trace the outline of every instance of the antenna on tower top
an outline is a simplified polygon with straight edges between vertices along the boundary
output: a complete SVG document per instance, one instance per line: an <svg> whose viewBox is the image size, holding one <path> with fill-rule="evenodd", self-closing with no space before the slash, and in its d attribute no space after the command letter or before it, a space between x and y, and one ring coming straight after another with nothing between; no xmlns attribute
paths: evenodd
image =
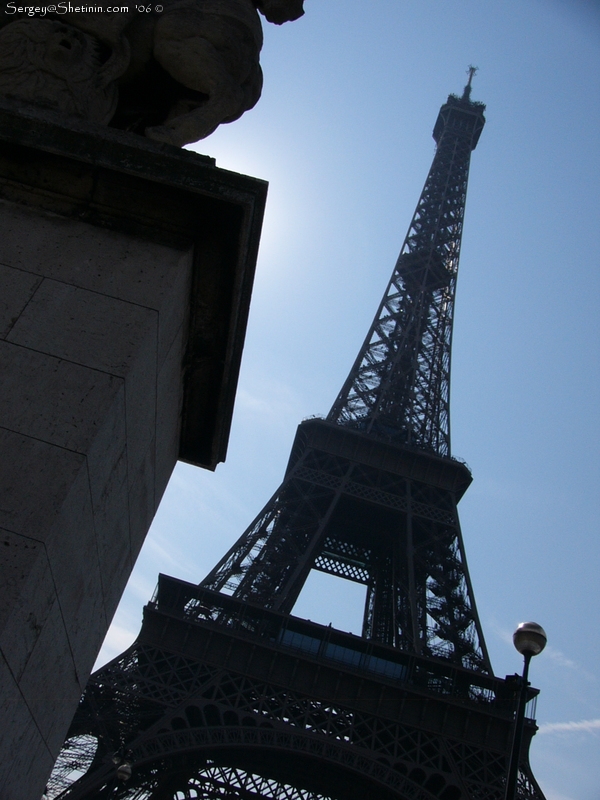
<svg viewBox="0 0 600 800"><path fill-rule="evenodd" d="M462 99L470 102L471 87L471 83L474 76L478 70L478 68L470 64L467 69L467 73L469 77L466 85L464 89Z"/></svg>

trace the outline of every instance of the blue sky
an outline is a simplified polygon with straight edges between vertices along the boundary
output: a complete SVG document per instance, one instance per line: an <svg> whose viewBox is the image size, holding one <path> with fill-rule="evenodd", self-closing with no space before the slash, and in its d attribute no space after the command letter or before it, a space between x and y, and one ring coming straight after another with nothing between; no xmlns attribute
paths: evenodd
<svg viewBox="0 0 600 800"><path fill-rule="evenodd" d="M256 515L281 480L297 424L306 416L327 412L353 362L389 278L434 154L432 130L439 108L450 92L461 92L469 63L479 66L472 97L487 104L487 124L472 160L457 296L452 369L452 451L470 464L474 480L459 509L474 591L494 669L501 676L522 669L510 635L518 622L531 618L546 627L550 645L531 665L531 681L542 690L538 703L539 732L531 745L531 764L548 800L600 800L599 544L600 234L600 4L591 0L407 0L305 0L306 16L281 28L265 24L263 96L255 109L192 148L215 157L219 166L269 180L269 197L227 461L212 474L181 464L175 472L106 641L101 660L113 657L133 640L159 571L199 582ZM295 613L357 632L361 614L352 584L325 576L311 576L310 591L301 594Z"/></svg>

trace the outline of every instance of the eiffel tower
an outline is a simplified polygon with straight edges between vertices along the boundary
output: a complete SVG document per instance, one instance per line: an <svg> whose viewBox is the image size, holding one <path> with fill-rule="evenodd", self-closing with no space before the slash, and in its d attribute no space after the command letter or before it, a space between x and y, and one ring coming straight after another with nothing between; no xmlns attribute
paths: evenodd
<svg viewBox="0 0 600 800"><path fill-rule="evenodd" d="M494 677L475 604L456 507L471 481L469 467L451 455L449 409L450 359L454 303L470 158L485 124L483 103L471 101L472 68L463 95L449 95L434 125L435 157L389 284L355 363L327 418L306 420L299 425L282 485L238 541L199 586L161 575L155 596L145 608L143 626L134 645L91 677L49 785L49 797L78 798L288 800L503 800L519 685L517 677ZM367 588L361 637L292 616L294 605L311 569L360 583ZM545 800L529 768L528 751L536 727L532 707L539 691L530 688L517 791L520 800Z"/></svg>

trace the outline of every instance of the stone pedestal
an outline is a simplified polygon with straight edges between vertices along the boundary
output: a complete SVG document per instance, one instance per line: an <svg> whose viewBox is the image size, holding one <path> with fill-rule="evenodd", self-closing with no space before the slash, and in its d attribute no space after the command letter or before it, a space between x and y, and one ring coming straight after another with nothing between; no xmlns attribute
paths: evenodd
<svg viewBox="0 0 600 800"><path fill-rule="evenodd" d="M225 456L266 194L265 182L217 169L210 159L126 134L87 127L65 128L49 114L23 112L4 101L0 111L0 688L0 799L38 800L121 595L177 459L213 469Z"/></svg>

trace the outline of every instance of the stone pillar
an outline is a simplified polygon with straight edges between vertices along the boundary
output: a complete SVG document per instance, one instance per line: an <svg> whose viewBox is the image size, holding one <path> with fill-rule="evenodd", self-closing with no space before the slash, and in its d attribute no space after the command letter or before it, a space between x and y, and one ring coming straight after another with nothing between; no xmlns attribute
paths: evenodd
<svg viewBox="0 0 600 800"><path fill-rule="evenodd" d="M217 169L211 159L117 131L98 129L85 123L68 128L49 112L19 110L2 100L0 120L0 800L38 800L177 458L212 469L225 455L266 194L265 182Z"/></svg>

